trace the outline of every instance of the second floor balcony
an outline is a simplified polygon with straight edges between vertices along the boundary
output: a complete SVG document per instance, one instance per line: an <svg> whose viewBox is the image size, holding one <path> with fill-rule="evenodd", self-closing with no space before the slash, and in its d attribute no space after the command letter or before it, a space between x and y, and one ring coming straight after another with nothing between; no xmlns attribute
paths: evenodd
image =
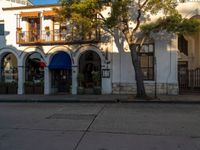
<svg viewBox="0 0 200 150"><path fill-rule="evenodd" d="M99 42L100 40L100 30L95 30L83 35L79 33L62 31L58 30L51 30L47 31L43 30L44 31L17 31L16 35L16 42L17 44L26 45L41 44L45 45L60 44L71 44L88 43L92 43Z"/></svg>
<svg viewBox="0 0 200 150"><path fill-rule="evenodd" d="M21 12L21 13L17 15L16 42L17 44L24 45L28 45L41 44L45 45L62 44L70 44L89 43L100 42L100 29L96 27L92 27L87 33L83 32L84 30L84 25L79 25L75 23L74 23L69 19L65 21L67 22L60 22L56 21L55 16L55 12L51 11L30 11L26 12Z"/></svg>

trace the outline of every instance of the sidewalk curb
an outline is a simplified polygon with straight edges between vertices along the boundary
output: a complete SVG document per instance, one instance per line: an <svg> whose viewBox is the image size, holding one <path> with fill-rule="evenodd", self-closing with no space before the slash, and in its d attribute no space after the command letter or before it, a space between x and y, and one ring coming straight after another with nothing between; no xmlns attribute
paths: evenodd
<svg viewBox="0 0 200 150"><path fill-rule="evenodd" d="M65 99L63 100L53 99L49 100L43 99L37 99L21 100L8 99L4 100L0 100L0 103L133 103L131 104L138 103L152 103L169 104L200 104L200 101L192 101L182 100L180 101L176 100L172 100L166 101L168 100L135 100L137 99L130 101L132 100L126 100L120 99L122 100L117 99L107 100L90 100L80 99L78 100L74 99L69 100Z"/></svg>

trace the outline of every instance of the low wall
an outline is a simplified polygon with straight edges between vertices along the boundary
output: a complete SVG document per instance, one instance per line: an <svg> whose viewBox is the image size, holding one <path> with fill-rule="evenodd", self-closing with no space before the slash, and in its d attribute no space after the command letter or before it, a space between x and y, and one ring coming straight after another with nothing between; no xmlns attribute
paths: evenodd
<svg viewBox="0 0 200 150"><path fill-rule="evenodd" d="M136 84L122 83L113 83L112 86L112 93L115 94L136 94L137 89ZM178 86L178 84L172 83L167 83L169 84L163 83L157 83L156 88L157 86L156 90L157 88L157 94L163 94L174 95L178 95L179 91ZM145 83L145 87L146 91L147 94L151 94L151 95L155 93L155 83Z"/></svg>

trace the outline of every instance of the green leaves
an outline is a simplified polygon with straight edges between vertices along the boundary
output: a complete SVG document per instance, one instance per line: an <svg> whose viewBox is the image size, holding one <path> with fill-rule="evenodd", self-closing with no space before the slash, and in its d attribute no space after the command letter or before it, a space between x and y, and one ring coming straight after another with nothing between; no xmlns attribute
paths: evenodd
<svg viewBox="0 0 200 150"><path fill-rule="evenodd" d="M61 8L56 10L58 14L57 17L60 22L65 21L66 21L66 18L71 21L75 26L76 24L77 30L74 31L77 32L75 31L79 32L80 34L84 34L88 32L89 32L95 28L97 28L97 25L100 25L100 23L101 22L97 21L97 13L102 10L102 3L98 0L61 0L62 7Z"/></svg>
<svg viewBox="0 0 200 150"><path fill-rule="evenodd" d="M184 19L181 24L180 24L178 29L178 33L183 34L188 34L196 32L200 30L200 20L198 19L192 18L194 19Z"/></svg>
<svg viewBox="0 0 200 150"><path fill-rule="evenodd" d="M146 5L145 7L144 5L144 11L146 12L150 12L152 14L157 14L159 11L163 10L163 12L165 15L170 14L170 15L175 13L177 12L175 8L177 5L177 1L175 0L148 0L147 4Z"/></svg>
<svg viewBox="0 0 200 150"><path fill-rule="evenodd" d="M106 28L106 30L112 32L114 27L124 33L127 38L133 38L133 33L138 31L140 27L144 32L148 33L152 31L155 32L162 30L166 30L169 32L177 33L181 34L190 33L196 32L199 28L200 24L197 19L185 19L177 12L176 8L177 4L177 0L114 0L110 1L98 0L60 0L61 4L61 8L57 10L59 21L66 21L66 18L71 21L75 24L81 26L83 34L89 32L95 28ZM147 24L143 24L145 20L150 18L144 18L153 15L158 14L163 15L163 17L159 19L155 22ZM105 16L102 12L107 7L111 7L111 12ZM130 22L134 23L134 26L129 26ZM134 11L130 12L130 7Z"/></svg>
<svg viewBox="0 0 200 150"><path fill-rule="evenodd" d="M175 14L173 15L164 17L159 19L155 22L147 24L142 25L141 28L144 32L148 33L153 32L157 32L163 30L165 30L172 33L184 34L188 34L193 33L199 30L200 30L200 20L196 19L191 19L181 18L183 17L179 14Z"/></svg>

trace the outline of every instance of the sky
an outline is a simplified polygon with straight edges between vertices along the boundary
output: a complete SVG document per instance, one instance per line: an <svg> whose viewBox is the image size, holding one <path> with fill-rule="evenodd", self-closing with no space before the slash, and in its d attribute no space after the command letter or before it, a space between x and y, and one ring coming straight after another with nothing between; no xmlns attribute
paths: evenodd
<svg viewBox="0 0 200 150"><path fill-rule="evenodd" d="M58 0L31 0L35 5L48 4L54 4L58 2Z"/></svg>

